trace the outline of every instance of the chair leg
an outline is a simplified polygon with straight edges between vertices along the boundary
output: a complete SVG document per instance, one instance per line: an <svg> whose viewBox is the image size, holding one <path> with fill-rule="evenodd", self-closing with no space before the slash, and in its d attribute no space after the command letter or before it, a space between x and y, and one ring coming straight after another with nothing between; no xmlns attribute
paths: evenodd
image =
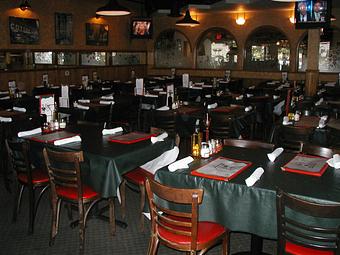
<svg viewBox="0 0 340 255"><path fill-rule="evenodd" d="M152 234L149 245L148 254L149 255L155 255L157 254L158 244L159 246L159 241L157 237L153 234Z"/></svg>
<svg viewBox="0 0 340 255"><path fill-rule="evenodd" d="M121 207L122 219L125 220L126 218L126 181L124 178L120 186L121 203Z"/></svg>
<svg viewBox="0 0 340 255"><path fill-rule="evenodd" d="M116 228L115 227L115 215L114 206L114 202L113 198L109 198L109 210L110 216L109 214L110 219L111 235L115 235Z"/></svg>
<svg viewBox="0 0 340 255"><path fill-rule="evenodd" d="M52 198L51 204L52 210L51 228L50 240L49 244L51 247L54 243L54 241L58 231L58 214L59 216L58 210L59 212L58 208L60 207L60 200Z"/></svg>
<svg viewBox="0 0 340 255"><path fill-rule="evenodd" d="M85 227L84 216L85 218L84 211L84 206L81 202L78 207L79 213L79 248L80 254L82 254L84 253L85 235Z"/></svg>
<svg viewBox="0 0 340 255"><path fill-rule="evenodd" d="M18 213L19 212L20 202L20 194L22 194L23 188L23 186L19 184L17 186L17 190L15 191L14 200L14 205L13 209L12 222L16 222Z"/></svg>
<svg viewBox="0 0 340 255"><path fill-rule="evenodd" d="M143 233L144 230L144 216L143 212L145 203L145 186L143 185L139 185L140 193L140 200L141 198L140 203L140 228Z"/></svg>
<svg viewBox="0 0 340 255"><path fill-rule="evenodd" d="M29 222L28 233L31 234L33 233L34 229L35 210L35 190L31 187L29 187Z"/></svg>
<svg viewBox="0 0 340 255"><path fill-rule="evenodd" d="M228 248L229 250L228 244L229 236L229 232L227 232L224 237L222 243L222 255L228 255L229 253Z"/></svg>

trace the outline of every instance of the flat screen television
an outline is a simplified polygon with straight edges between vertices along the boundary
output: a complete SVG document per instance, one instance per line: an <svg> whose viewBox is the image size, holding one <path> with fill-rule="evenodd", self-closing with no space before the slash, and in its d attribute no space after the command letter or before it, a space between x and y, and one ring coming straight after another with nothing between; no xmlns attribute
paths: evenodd
<svg viewBox="0 0 340 255"><path fill-rule="evenodd" d="M148 39L152 38L153 28L152 19L148 18L133 18L131 21L131 38L142 39Z"/></svg>
<svg viewBox="0 0 340 255"><path fill-rule="evenodd" d="M331 12L331 0L309 0L305 1L299 1L295 3L295 21L296 21L295 25L297 29L321 28L326 28L330 26Z"/></svg>

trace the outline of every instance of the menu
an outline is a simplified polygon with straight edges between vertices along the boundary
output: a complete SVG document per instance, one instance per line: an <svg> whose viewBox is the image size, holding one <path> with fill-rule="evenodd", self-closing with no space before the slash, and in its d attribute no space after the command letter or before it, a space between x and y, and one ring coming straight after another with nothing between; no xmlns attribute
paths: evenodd
<svg viewBox="0 0 340 255"><path fill-rule="evenodd" d="M285 171L315 176L321 176L325 172L328 167L327 160L329 159L323 157L315 156L308 155L298 154L292 160L282 167L282 170Z"/></svg>
<svg viewBox="0 0 340 255"><path fill-rule="evenodd" d="M131 144L135 143L149 139L154 136L156 135L154 134L139 132L130 132L132 133L123 134L125 135L113 136L109 137L109 141L112 142L126 144Z"/></svg>
<svg viewBox="0 0 340 255"><path fill-rule="evenodd" d="M233 159L223 157L219 157L205 165L191 172L192 175L208 178L219 180L228 181L234 178L253 164L249 161L245 161Z"/></svg>
<svg viewBox="0 0 340 255"><path fill-rule="evenodd" d="M46 143L53 143L58 140L59 140L76 136L77 134L65 131L59 131L55 132L46 134L37 134L27 138L29 139L37 142Z"/></svg>

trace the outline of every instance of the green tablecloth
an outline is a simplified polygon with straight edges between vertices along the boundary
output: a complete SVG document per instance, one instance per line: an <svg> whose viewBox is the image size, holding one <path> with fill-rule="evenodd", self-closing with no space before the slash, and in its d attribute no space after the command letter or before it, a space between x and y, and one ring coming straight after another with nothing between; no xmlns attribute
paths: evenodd
<svg viewBox="0 0 340 255"><path fill-rule="evenodd" d="M238 231L250 233L267 238L277 238L276 211L276 188L280 188L287 192L298 195L304 198L314 201L329 203L335 202L340 203L340 171L329 167L322 177L315 177L292 173L282 171L280 167L293 158L294 154L288 153L283 153L273 164L269 161L266 155L268 151L260 149L256 150L232 147L226 147L219 155L235 159L241 159L250 161L253 163L251 167L247 169L230 182L213 180L200 177L193 176L189 173L194 169L210 160L195 160L190 166L189 170L179 170L172 173L165 169L159 170L156 174L155 179L167 185L176 187L197 188L204 188L204 194L203 202L199 209L200 220L208 220L215 221L228 227L233 231ZM265 171L260 180L252 187L246 187L245 181L254 171L259 166L263 167Z"/></svg>

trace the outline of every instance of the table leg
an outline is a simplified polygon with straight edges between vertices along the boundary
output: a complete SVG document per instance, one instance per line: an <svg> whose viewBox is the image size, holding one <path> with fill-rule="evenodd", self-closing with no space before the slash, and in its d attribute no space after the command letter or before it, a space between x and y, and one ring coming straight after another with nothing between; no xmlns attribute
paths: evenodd
<svg viewBox="0 0 340 255"><path fill-rule="evenodd" d="M269 255L267 254L262 252L263 246L263 238L259 236L252 234L251 237L251 251L245 252L239 252L232 255Z"/></svg>

